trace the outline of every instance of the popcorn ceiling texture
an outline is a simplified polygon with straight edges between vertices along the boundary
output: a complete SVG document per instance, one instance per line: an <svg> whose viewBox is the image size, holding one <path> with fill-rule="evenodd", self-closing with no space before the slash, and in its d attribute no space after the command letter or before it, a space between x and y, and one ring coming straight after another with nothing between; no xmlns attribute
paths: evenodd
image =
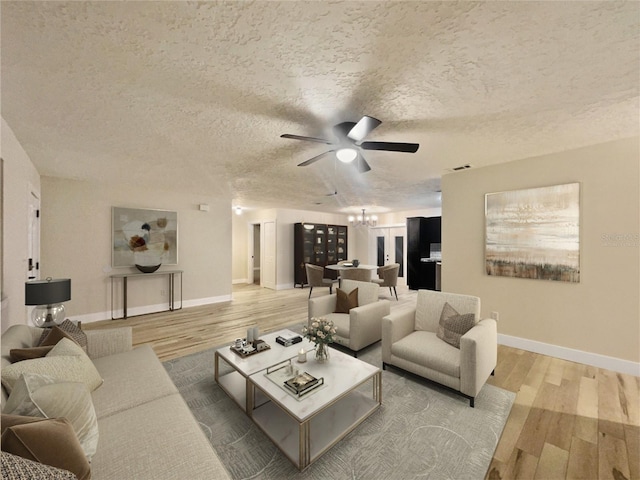
<svg viewBox="0 0 640 480"><path fill-rule="evenodd" d="M231 196L235 204L343 211L350 206L367 206L369 210L421 208L436 205L440 176L448 169L465 164L481 166L638 135L639 35L640 2L276 2L1 2L2 79L2 114L41 174L97 181L141 184ZM366 140L419 142L418 153L364 152L373 170L363 175L329 157L303 169L295 165L328 149L324 145L278 138L283 133L331 138L331 126L342 121L356 121L366 113L384 122Z"/></svg>

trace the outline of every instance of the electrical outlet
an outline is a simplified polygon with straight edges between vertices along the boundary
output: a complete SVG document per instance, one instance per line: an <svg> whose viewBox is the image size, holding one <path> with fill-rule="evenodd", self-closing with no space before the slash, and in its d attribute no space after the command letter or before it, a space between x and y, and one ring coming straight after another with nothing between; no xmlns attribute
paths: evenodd
<svg viewBox="0 0 640 480"><path fill-rule="evenodd" d="M491 311L491 318L497 321L499 321L499 313L497 311L493 311L492 313Z"/></svg>
<svg viewBox="0 0 640 480"><path fill-rule="evenodd" d="M163 297L167 296L166 295L166 290L162 289L160 292L160 295Z"/></svg>

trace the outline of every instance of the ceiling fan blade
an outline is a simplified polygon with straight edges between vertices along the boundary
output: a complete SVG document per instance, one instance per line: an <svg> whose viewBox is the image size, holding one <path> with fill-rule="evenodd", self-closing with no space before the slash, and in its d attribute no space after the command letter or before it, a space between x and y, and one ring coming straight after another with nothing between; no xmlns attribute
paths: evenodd
<svg viewBox="0 0 640 480"><path fill-rule="evenodd" d="M364 158L360 153L358 156L356 167L360 173L365 173L371 170L371 168Z"/></svg>
<svg viewBox="0 0 640 480"><path fill-rule="evenodd" d="M280 138L294 139L298 140L309 141L326 144L330 145L333 143L329 141L324 139L312 137L295 135L291 134L282 134Z"/></svg>
<svg viewBox="0 0 640 480"><path fill-rule="evenodd" d="M368 134L381 124L381 121L375 118L365 115L352 128L347 135L349 138L357 142L361 141L366 138Z"/></svg>
<svg viewBox="0 0 640 480"><path fill-rule="evenodd" d="M297 165L297 166L302 167L307 166L319 160L325 155L329 153L334 152L334 150L330 150L323 153L309 159Z"/></svg>
<svg viewBox="0 0 640 480"><path fill-rule="evenodd" d="M398 152L414 153L419 149L419 144L413 143L387 142L376 142L370 141L368 142L364 142L359 146L363 149L368 150L378 150Z"/></svg>

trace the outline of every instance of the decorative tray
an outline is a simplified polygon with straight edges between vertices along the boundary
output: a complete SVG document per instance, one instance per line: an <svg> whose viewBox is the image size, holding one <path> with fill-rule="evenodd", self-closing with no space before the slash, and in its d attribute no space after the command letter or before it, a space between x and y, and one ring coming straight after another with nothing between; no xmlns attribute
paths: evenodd
<svg viewBox="0 0 640 480"><path fill-rule="evenodd" d="M271 348L269 344L268 344L262 340L257 340L259 341L254 342L253 346L247 346L239 348L235 347L235 345L230 345L230 350L237 354L243 358L265 351Z"/></svg>
<svg viewBox="0 0 640 480"><path fill-rule="evenodd" d="M297 399L302 400L303 396L318 390L324 385L324 377L317 379L307 372L299 373L292 365L290 361L268 368L265 376L277 385Z"/></svg>

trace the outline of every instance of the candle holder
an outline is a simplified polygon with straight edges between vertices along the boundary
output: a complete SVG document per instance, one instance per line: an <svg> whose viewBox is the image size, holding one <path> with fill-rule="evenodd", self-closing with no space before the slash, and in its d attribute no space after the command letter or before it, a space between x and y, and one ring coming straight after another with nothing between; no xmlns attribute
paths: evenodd
<svg viewBox="0 0 640 480"><path fill-rule="evenodd" d="M307 355L303 348L301 349L298 354L298 360L297 358L298 363L306 363L307 359Z"/></svg>

